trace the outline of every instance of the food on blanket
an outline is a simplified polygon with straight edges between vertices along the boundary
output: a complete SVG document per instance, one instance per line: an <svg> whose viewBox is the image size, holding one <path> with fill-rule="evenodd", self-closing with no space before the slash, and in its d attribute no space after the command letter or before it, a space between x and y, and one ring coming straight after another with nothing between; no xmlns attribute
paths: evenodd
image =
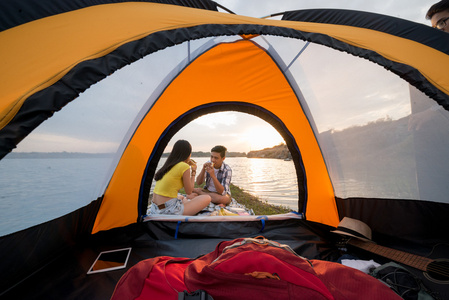
<svg viewBox="0 0 449 300"><path fill-rule="evenodd" d="M212 203L211 203L198 214L198 215L203 216L216 216L220 215L221 216L225 215L229 216L244 215L248 216L249 215L255 215L253 210L251 209L247 209L244 205L239 203L233 198L232 198L230 204L224 208L219 206L219 205ZM228 212L224 212L227 214L225 214L219 212L223 209L224 209Z"/></svg>
<svg viewBox="0 0 449 300"><path fill-rule="evenodd" d="M234 213L233 213L230 211L226 209L222 208L221 208L218 213L218 215L223 216L238 216L238 214Z"/></svg>
<svg viewBox="0 0 449 300"><path fill-rule="evenodd" d="M239 212L238 215L240 215L243 216L241 215L247 216L251 215L247 212Z"/></svg>
<svg viewBox="0 0 449 300"><path fill-rule="evenodd" d="M233 207L231 208L233 212L238 213L240 212L244 212L247 211L243 208L237 207Z"/></svg>

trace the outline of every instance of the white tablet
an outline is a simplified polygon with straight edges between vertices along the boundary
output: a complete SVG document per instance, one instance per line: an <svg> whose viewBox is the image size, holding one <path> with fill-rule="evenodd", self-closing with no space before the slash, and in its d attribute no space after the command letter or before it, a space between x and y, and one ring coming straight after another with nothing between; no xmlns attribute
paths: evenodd
<svg viewBox="0 0 449 300"><path fill-rule="evenodd" d="M103 272L120 269L125 268L132 248L123 248L121 249L106 251L100 253L92 265L87 273L88 274Z"/></svg>

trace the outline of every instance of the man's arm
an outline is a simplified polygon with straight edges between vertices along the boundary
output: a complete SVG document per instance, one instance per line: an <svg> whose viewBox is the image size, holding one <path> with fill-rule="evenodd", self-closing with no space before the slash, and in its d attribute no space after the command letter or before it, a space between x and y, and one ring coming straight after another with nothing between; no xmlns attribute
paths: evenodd
<svg viewBox="0 0 449 300"><path fill-rule="evenodd" d="M208 172L212 179L216 190L218 194L223 195L223 193L225 190L225 189L221 183L217 178L215 175L214 169L212 168L211 167L209 172L208 170Z"/></svg>

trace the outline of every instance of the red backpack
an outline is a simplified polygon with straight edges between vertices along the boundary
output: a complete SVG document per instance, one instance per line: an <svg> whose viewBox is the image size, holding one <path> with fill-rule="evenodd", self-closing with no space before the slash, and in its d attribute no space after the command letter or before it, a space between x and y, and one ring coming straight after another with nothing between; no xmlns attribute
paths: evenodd
<svg viewBox="0 0 449 300"><path fill-rule="evenodd" d="M375 299L384 300L401 298L385 285L376 279L360 271L336 263L317 260L308 260L298 255L288 246L264 239L243 238L219 243L214 251L197 259L162 257L158 257L142 261L133 267L120 279L113 294L112 299L178 299L178 294L186 291L190 293L199 290L203 290L215 300L226 299L343 299Z"/></svg>

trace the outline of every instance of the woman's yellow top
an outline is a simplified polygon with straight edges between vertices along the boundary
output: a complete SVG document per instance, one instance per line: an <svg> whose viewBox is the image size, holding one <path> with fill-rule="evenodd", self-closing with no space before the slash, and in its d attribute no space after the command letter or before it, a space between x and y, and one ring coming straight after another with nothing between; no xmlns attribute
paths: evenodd
<svg viewBox="0 0 449 300"><path fill-rule="evenodd" d="M191 167L185 162L179 162L168 171L161 179L157 181L153 192L159 195L172 198L177 198L178 192L183 186L183 173Z"/></svg>

